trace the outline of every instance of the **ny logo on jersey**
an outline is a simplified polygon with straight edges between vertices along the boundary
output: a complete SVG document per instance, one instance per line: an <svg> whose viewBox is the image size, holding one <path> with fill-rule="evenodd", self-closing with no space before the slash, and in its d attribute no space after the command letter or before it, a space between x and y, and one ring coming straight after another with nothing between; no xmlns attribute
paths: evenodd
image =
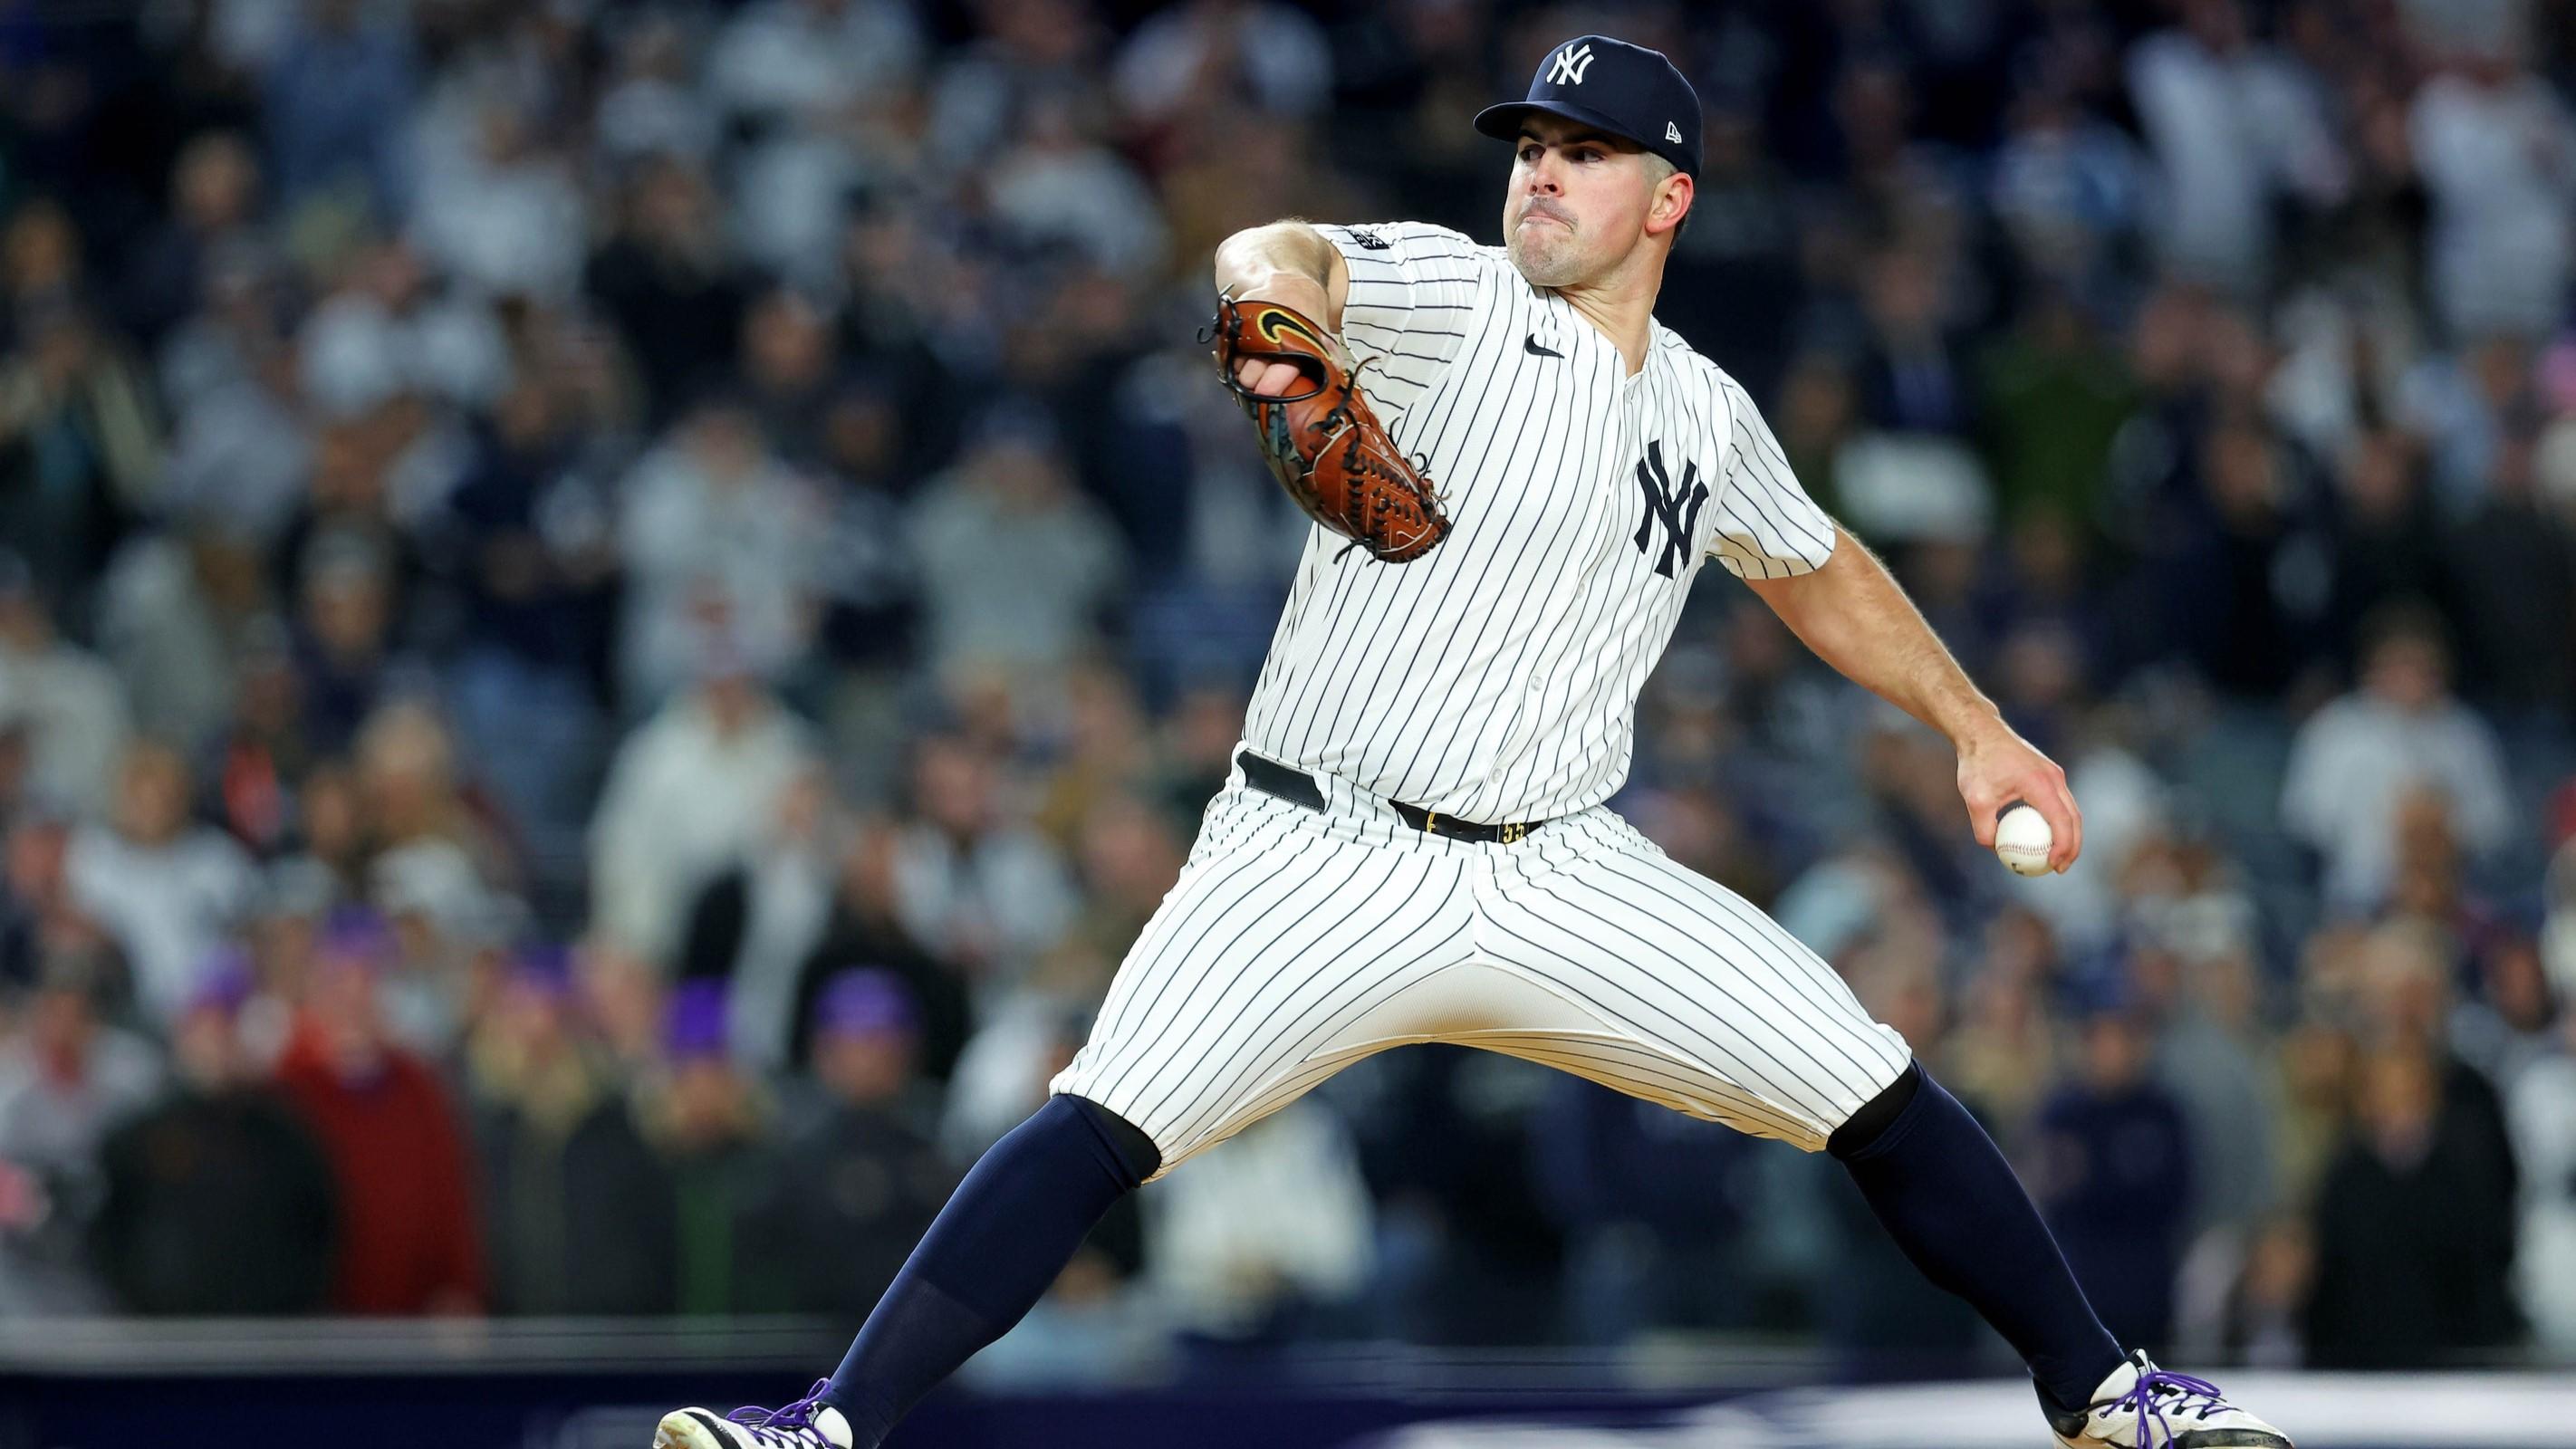
<svg viewBox="0 0 2576 1449"><path fill-rule="evenodd" d="M1579 47L1570 46L1563 48L1555 55L1547 79L1550 84L1564 84L1581 85L1593 58L1591 48L1587 41Z"/></svg>
<svg viewBox="0 0 2576 1449"><path fill-rule="evenodd" d="M1699 480L1695 461L1688 460L1679 490L1674 490L1656 441L1650 442L1646 457L1637 462L1634 472L1648 507L1633 540L1642 556L1650 545L1658 519L1664 524L1665 537L1655 572L1672 579L1695 531L1697 517L1709 494L1706 485Z"/></svg>

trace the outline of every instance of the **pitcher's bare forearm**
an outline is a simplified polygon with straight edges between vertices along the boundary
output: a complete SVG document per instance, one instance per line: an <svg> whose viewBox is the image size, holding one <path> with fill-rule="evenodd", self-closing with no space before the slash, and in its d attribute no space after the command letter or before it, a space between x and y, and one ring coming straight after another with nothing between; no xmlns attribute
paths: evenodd
<svg viewBox="0 0 2576 1449"><path fill-rule="evenodd" d="M1836 547L1825 565L1809 573L1773 580L1746 581L1812 651L1840 672L1955 742L1999 720L1999 709L1974 684L1875 555L1856 538L1837 526Z"/></svg>
<svg viewBox="0 0 2576 1449"><path fill-rule="evenodd" d="M1978 689L1874 554L1837 524L1835 550L1825 565L1804 575L1747 582L1805 644L1835 669L1944 735L1959 754L1958 783L1977 841L1992 846L1997 813L2018 800L2036 807L2052 828L2051 866L2062 871L2073 864L2081 848L2081 816L2060 768L2011 729L1992 700Z"/></svg>
<svg viewBox="0 0 2576 1449"><path fill-rule="evenodd" d="M1348 272L1338 250L1322 234L1304 222L1290 219L1238 232L1219 245L1214 258L1214 284L1241 300L1254 299L1278 302L1311 316L1338 335L1349 285Z"/></svg>

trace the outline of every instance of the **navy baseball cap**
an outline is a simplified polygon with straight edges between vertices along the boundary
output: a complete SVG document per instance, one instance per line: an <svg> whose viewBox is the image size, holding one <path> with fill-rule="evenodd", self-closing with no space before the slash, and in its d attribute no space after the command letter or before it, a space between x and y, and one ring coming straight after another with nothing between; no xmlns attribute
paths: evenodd
<svg viewBox="0 0 2576 1449"><path fill-rule="evenodd" d="M1476 130L1499 139L1516 139L1523 116L1537 110L1569 119L1633 142L1672 163L1679 172L1696 176L1702 161L1702 110L1695 90L1663 53L1605 36L1585 34L1551 49L1540 63L1524 100L1489 106L1474 118Z"/></svg>

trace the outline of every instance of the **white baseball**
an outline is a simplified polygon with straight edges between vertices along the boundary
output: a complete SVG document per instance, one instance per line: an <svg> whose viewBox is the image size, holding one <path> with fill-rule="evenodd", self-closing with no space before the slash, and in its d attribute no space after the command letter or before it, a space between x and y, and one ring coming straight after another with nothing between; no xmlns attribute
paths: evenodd
<svg viewBox="0 0 2576 1449"><path fill-rule="evenodd" d="M2053 832L2045 817L2029 804L2017 804L2007 811L1997 823L1994 840L1994 852L2008 868L2023 876L2039 876L2050 872L2049 856L2053 846Z"/></svg>

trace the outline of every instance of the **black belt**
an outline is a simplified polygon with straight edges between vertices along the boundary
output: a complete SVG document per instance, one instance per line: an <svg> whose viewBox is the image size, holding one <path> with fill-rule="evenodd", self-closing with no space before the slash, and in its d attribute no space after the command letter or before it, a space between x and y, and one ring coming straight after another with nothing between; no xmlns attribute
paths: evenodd
<svg viewBox="0 0 2576 1449"><path fill-rule="evenodd" d="M1481 824L1439 814L1401 801L1387 802L1411 826L1427 834L1474 843L1516 843L1546 821ZM1310 774L1243 749L1236 757L1243 769L1247 786L1318 812L1326 808L1322 789Z"/></svg>

